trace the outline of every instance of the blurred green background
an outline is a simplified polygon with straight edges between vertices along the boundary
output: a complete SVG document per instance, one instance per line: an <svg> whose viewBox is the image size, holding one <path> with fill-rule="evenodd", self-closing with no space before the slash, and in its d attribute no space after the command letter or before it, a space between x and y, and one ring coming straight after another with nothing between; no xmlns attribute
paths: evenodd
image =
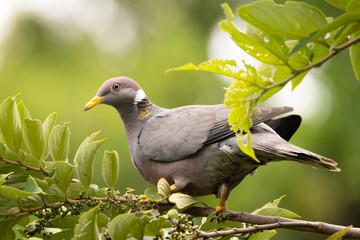
<svg viewBox="0 0 360 240"><path fill-rule="evenodd" d="M71 157L85 137L98 130L102 130L101 137L108 138L97 157L94 182L104 187L100 171L102 154L105 149L118 151L120 158L120 175L117 187L123 193L127 187L135 188L140 195L150 184L144 181L133 167L129 156L124 128L116 111L108 106L99 106L84 114L83 107L94 95L105 80L112 77L124 75L136 80L155 104L168 108L192 104L217 104L222 102L228 81L207 73L187 72L177 72L163 73L166 69L190 62L199 63L211 58L220 57L242 59L241 55L230 44L226 34L222 34L217 25L224 17L220 4L225 0L191 0L173 1L163 0L143 1L131 0L125 1L106 0L102 1L90 0L68 1L53 0L44 2L30 1L0 1L0 99L22 92L21 96L34 118L43 119L52 112L58 112L58 123L71 122ZM338 161L342 171L338 173L327 172L288 162L274 163L260 168L254 177L247 177L231 194L227 205L230 210L250 212L268 202L283 195L287 195L281 205L301 215L304 219L322 221L339 224L360 226L360 104L360 82L356 81L347 52L343 52L303 82L302 90L292 94L280 94L265 104L273 106L284 105L296 106L296 113L304 115L303 124L293 138L292 143ZM275 239L324 239L323 236L280 229ZM342 12L322 1L308 1L317 6L328 16L336 17ZM236 0L229 2L234 12L237 7L250 1ZM211 196L201 198L212 206L216 206L218 200Z"/></svg>

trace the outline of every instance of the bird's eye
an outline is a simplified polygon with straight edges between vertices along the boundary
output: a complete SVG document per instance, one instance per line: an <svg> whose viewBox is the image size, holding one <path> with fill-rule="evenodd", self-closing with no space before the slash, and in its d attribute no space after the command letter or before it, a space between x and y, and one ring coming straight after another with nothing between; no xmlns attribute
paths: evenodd
<svg viewBox="0 0 360 240"><path fill-rule="evenodd" d="M119 83L115 83L112 88L113 88L114 91L119 91L120 89L121 88Z"/></svg>

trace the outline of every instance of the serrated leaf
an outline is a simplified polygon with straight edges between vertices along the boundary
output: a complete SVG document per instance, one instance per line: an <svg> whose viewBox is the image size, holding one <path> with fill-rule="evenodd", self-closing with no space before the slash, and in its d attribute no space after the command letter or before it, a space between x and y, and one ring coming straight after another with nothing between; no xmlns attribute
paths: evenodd
<svg viewBox="0 0 360 240"><path fill-rule="evenodd" d="M67 162L59 161L60 162L56 162L51 166L50 171L54 170L55 168L55 175L54 179L57 186L64 192L65 196L65 200L67 200L67 190L70 185L72 181L73 175L75 168L75 167Z"/></svg>
<svg viewBox="0 0 360 240"><path fill-rule="evenodd" d="M0 136L1 138L8 148L17 153L21 147L22 141L22 131L20 118L18 110L16 103L16 97L12 98L8 97L1 103L0 108Z"/></svg>
<svg viewBox="0 0 360 240"><path fill-rule="evenodd" d="M145 190L145 194L147 198L151 201L156 202L160 202L164 199L166 198L164 196L159 194L156 190L152 188L149 188Z"/></svg>
<svg viewBox="0 0 360 240"><path fill-rule="evenodd" d="M171 71L188 70L192 70L206 72L215 73L235 78L239 78L241 73L242 73L242 70L236 66L236 62L233 60L219 60L213 59L201 63L197 66L192 63L188 63L188 64L175 68L168 69L167 72Z"/></svg>
<svg viewBox="0 0 360 240"><path fill-rule="evenodd" d="M79 240L85 240L92 239L97 240L99 239L99 235L97 223L97 214L99 205L82 214L79 219L79 224L76 225L74 232L74 239Z"/></svg>
<svg viewBox="0 0 360 240"><path fill-rule="evenodd" d="M76 168L77 175L80 181L85 187L87 190L87 194L89 194L89 188L92 181L93 174L94 170L94 163L95 155L99 147L101 146L105 139L103 139L104 140L90 142L83 146L76 158L77 167Z"/></svg>
<svg viewBox="0 0 360 240"><path fill-rule="evenodd" d="M104 180L106 184L109 188L113 189L116 183L118 178L119 168L119 160L118 153L115 151L105 151L104 154L102 164L102 175Z"/></svg>
<svg viewBox="0 0 360 240"><path fill-rule="evenodd" d="M360 45L358 42L357 44L353 45L349 48L350 54L350 56L354 72L357 79L358 80L360 80ZM359 31L356 33L352 34L353 39L354 38L360 36L360 31Z"/></svg>
<svg viewBox="0 0 360 240"><path fill-rule="evenodd" d="M173 193L169 198L169 200L170 202L175 204L177 209L181 211L185 210L198 203L200 203L204 204L203 202L194 198L193 197L186 194L180 193Z"/></svg>
<svg viewBox="0 0 360 240"><path fill-rule="evenodd" d="M260 29L272 34L292 39L300 39L308 36L315 31L319 30L323 26L327 24L326 16L317 8L308 4L300 2L287 2L284 4L277 4L272 1L257 1L250 4L244 5L238 8L238 15L246 21Z"/></svg>
<svg viewBox="0 0 360 240"><path fill-rule="evenodd" d="M139 220L133 213L127 213L116 216L111 222L110 221L108 228L108 232L112 240L122 240L127 239L127 237L131 230L134 226Z"/></svg>
<svg viewBox="0 0 360 240"><path fill-rule="evenodd" d="M291 218L300 218L300 216L293 212L289 210L283 208L275 207L265 207L267 208L262 208L257 211L256 213L257 215L270 216L278 217Z"/></svg>
<svg viewBox="0 0 360 240"><path fill-rule="evenodd" d="M351 226L349 226L345 229L337 232L332 235L328 238L326 239L329 240L342 240L343 236L345 236L345 234L352 228L352 224Z"/></svg>
<svg viewBox="0 0 360 240"><path fill-rule="evenodd" d="M267 240L269 239L277 233L275 230L266 230L264 231L258 232L251 235L249 239L250 240Z"/></svg>
<svg viewBox="0 0 360 240"><path fill-rule="evenodd" d="M37 158L41 160L43 159L43 157L45 150L45 135L44 131L43 126L40 120L36 119L33 120L29 119L25 119L24 122L23 136L25 145L28 150Z"/></svg>
<svg viewBox="0 0 360 240"><path fill-rule="evenodd" d="M165 178L161 178L158 182L157 185L157 189L158 193L166 198L167 197L171 195L172 193L171 188L170 190L170 186L169 184Z"/></svg>
<svg viewBox="0 0 360 240"><path fill-rule="evenodd" d="M49 143L48 141L50 154L54 161L67 161L69 153L70 143L70 131L67 123L63 125L58 125L51 130L49 137Z"/></svg>
<svg viewBox="0 0 360 240"><path fill-rule="evenodd" d="M286 58L288 50L285 44L283 39L280 37L271 35L260 30L254 27L249 26L247 30L247 34L243 33L232 23L233 15L231 9L227 3L223 3L222 6L227 19L220 22L219 25L221 29L228 33L236 44L246 52L253 57L262 62L272 64L282 64Z"/></svg>
<svg viewBox="0 0 360 240"><path fill-rule="evenodd" d="M252 214L268 216L274 216L290 218L299 218L301 217L297 214L291 211L286 209L280 208L278 206L280 202L285 196L286 195L284 195L279 198L274 200L274 201L267 203L262 207L252 212Z"/></svg>

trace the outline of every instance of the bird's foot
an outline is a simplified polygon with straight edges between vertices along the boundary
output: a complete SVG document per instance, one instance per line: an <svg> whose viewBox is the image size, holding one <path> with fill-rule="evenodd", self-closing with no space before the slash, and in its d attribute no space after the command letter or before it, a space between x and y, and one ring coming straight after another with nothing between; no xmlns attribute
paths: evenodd
<svg viewBox="0 0 360 240"><path fill-rule="evenodd" d="M219 215L223 210L227 210L226 205L225 203L225 206L221 204L219 204L216 208L216 214Z"/></svg>

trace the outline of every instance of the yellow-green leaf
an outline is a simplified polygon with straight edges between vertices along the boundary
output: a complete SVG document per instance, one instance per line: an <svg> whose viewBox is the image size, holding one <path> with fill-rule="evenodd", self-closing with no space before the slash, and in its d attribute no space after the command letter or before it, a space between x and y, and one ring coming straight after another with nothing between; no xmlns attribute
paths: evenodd
<svg viewBox="0 0 360 240"><path fill-rule="evenodd" d="M48 141L51 156L54 161L67 161L69 153L70 143L70 131L67 123L63 125L58 125L51 130L49 137L49 143Z"/></svg>
<svg viewBox="0 0 360 240"><path fill-rule="evenodd" d="M352 228L352 224L351 226L349 226L345 229L337 232L332 235L328 238L326 239L329 240L342 240L344 235Z"/></svg>
<svg viewBox="0 0 360 240"><path fill-rule="evenodd" d="M8 97L1 103L0 108L0 136L3 141L7 147L16 153L18 152L21 146L22 142L22 133L21 122L18 110L16 103L16 97L12 98Z"/></svg>
<svg viewBox="0 0 360 240"><path fill-rule="evenodd" d="M119 160L118 153L115 151L105 151L104 154L102 164L102 175L105 182L109 188L113 189L116 183L118 178L119 168Z"/></svg>
<svg viewBox="0 0 360 240"><path fill-rule="evenodd" d="M43 126L40 120L36 119L33 120L29 119L25 119L24 122L23 136L25 145L28 150L31 153L37 158L42 160L45 150L45 135L44 131Z"/></svg>
<svg viewBox="0 0 360 240"><path fill-rule="evenodd" d="M158 181L157 186L158 193L165 197L167 197L171 195L172 193L172 191L171 191L169 183L167 182L165 178L162 178Z"/></svg>
<svg viewBox="0 0 360 240"><path fill-rule="evenodd" d="M350 47L349 52L350 50L350 56L354 72L357 79L358 80L360 80L360 44L358 43ZM353 34L352 35L353 38L358 37L360 36L360 31L357 32Z"/></svg>
<svg viewBox="0 0 360 240"><path fill-rule="evenodd" d="M99 233L97 223L97 214L99 205L82 214L79 220L79 224L76 225L74 231L74 239L79 240L86 240L91 239L96 240L100 239L99 237Z"/></svg>

